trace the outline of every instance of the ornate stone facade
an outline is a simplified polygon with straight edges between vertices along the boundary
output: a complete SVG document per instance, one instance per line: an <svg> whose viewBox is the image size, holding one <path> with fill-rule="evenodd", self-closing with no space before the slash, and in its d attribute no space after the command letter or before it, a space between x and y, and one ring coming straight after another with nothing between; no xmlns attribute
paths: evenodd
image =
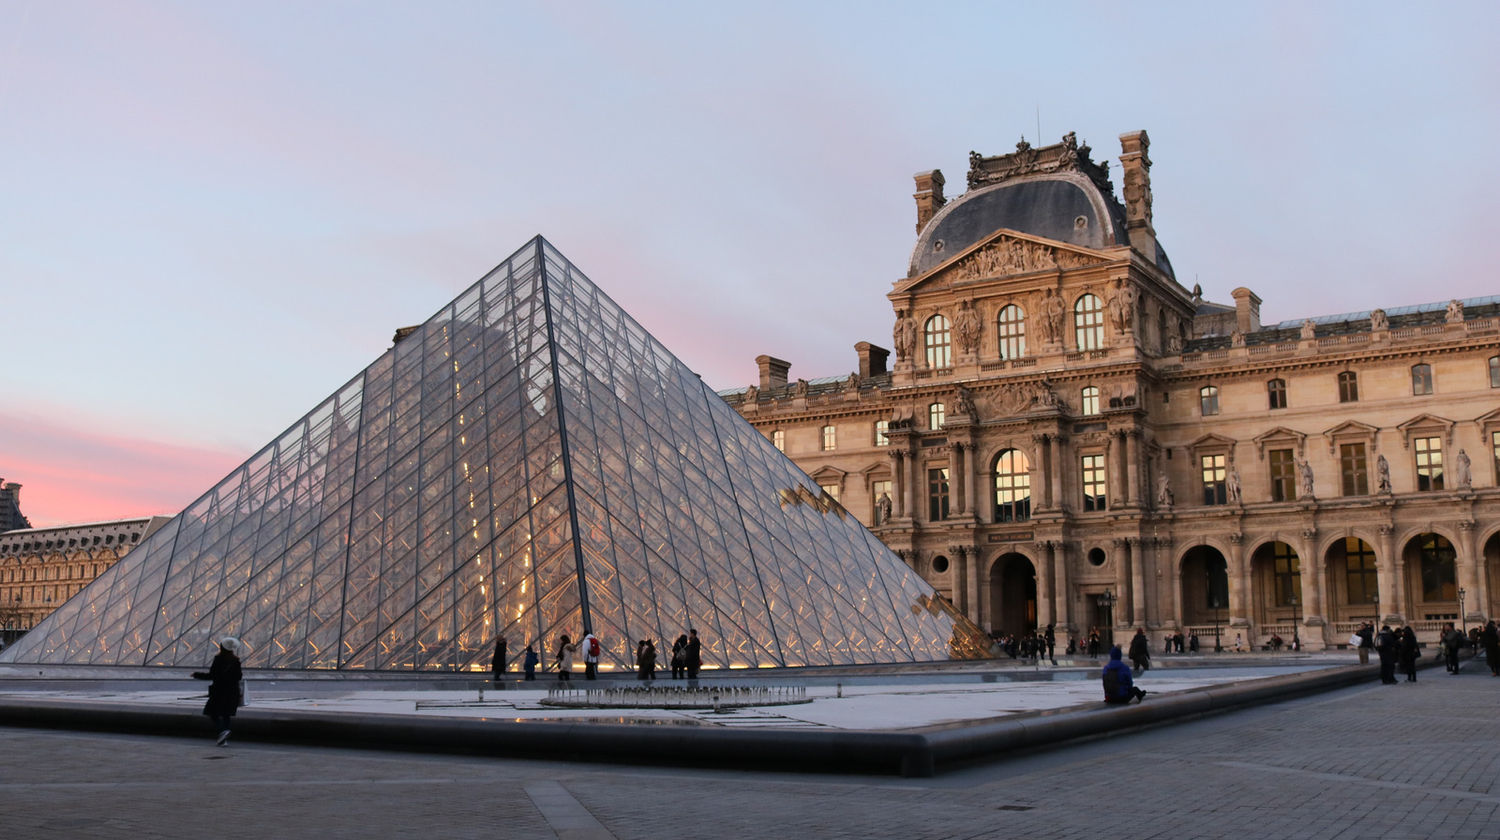
<svg viewBox="0 0 1500 840"><path fill-rule="evenodd" d="M884 351L862 342L859 381L812 379L795 394L785 376L722 395L970 618L997 633L1055 624L1060 638L1145 627L1155 645L1167 632L1194 632L1209 646L1216 632L1261 645L1274 634L1316 648L1343 644L1361 620L1411 623L1428 640L1444 620L1483 621L1500 610L1500 297L1457 301L1364 311L1261 325L1258 296L1246 288L1232 291L1233 304L1212 303L1179 285L1156 239L1145 132L1122 135L1122 203L1072 134L1056 145L990 158L972 154L967 194L938 202L918 189L918 241L909 272L888 295L895 320L896 363L885 371ZM941 172L919 174L919 188L942 183Z"/></svg>

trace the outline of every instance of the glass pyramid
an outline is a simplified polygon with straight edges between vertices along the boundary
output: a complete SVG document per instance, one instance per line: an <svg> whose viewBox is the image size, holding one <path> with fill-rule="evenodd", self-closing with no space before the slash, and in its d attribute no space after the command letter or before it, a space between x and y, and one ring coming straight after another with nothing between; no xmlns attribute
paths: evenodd
<svg viewBox="0 0 1500 840"><path fill-rule="evenodd" d="M163 666L202 665L227 633L247 642L246 666L272 669L487 670L496 636L505 635L513 658L530 642L548 663L559 636L592 628L604 644L603 670L631 669L636 639L670 640L696 627L707 669L932 660L977 654L987 640L792 463L540 236L431 317L8 649L0 661Z"/></svg>

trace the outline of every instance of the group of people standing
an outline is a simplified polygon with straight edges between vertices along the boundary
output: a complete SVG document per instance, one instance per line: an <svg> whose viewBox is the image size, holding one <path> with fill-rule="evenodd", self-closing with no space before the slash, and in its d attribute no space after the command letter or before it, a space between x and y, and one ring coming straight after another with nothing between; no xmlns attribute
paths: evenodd
<svg viewBox="0 0 1500 840"><path fill-rule="evenodd" d="M553 655L559 681L570 681L577 659L581 657L584 664L584 677L588 680L597 679L599 661L603 653L602 643L590 630L586 629L583 637L575 643L568 634L561 635ZM696 629L689 629L688 633L679 636L673 644L669 663L673 678L696 679L702 664L701 644ZM638 680L655 680L658 656L654 640L647 638L638 641L634 657ZM508 641L502 637L497 639L492 662L492 671L495 681L503 679L508 667ZM524 680L534 680L540 658L533 645L527 644L523 658Z"/></svg>

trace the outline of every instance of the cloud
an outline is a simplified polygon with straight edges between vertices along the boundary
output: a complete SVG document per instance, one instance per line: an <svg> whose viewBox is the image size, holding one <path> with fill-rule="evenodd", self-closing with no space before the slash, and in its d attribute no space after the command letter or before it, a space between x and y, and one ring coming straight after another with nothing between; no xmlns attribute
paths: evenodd
<svg viewBox="0 0 1500 840"><path fill-rule="evenodd" d="M35 527L163 514L175 514L244 460L248 453L180 445L156 440L102 434L35 415L0 412L0 440L4 440L4 451L0 451L0 478L22 484L21 509Z"/></svg>

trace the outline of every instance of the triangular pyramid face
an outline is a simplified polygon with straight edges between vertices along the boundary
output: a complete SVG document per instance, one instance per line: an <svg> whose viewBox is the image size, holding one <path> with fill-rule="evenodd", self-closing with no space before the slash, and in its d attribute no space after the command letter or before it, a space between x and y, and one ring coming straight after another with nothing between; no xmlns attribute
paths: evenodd
<svg viewBox="0 0 1500 840"><path fill-rule="evenodd" d="M505 635L513 658L530 642L548 662L560 636L592 628L604 645L603 669L631 669L637 639L653 638L662 649L691 626L704 638L705 667L754 667L935 660L977 651L973 627L932 598L932 590L682 364L539 236L404 339L7 650L0 661L179 666L206 663L222 634L244 639L248 667L294 669L487 670L496 637Z"/></svg>

